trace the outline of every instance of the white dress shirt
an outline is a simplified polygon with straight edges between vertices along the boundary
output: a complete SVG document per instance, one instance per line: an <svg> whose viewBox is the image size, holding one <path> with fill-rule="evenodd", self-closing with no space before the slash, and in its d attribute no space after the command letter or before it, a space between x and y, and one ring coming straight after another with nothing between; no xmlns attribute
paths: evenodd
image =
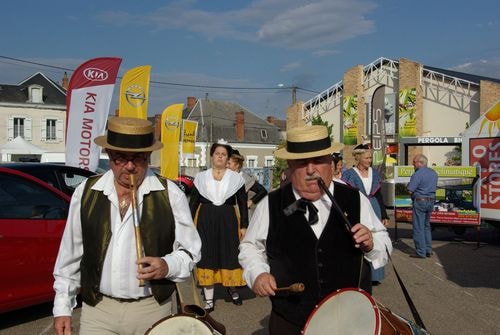
<svg viewBox="0 0 500 335"><path fill-rule="evenodd" d="M243 276L249 287L252 288L257 277L262 273L270 273L270 268L267 260L266 251L266 243L269 225L269 211L268 196L259 202L253 215L244 238L241 242L239 248L239 261L244 270ZM392 246L390 238L384 226L378 218L373 210L368 198L360 192L360 223L367 227L372 233L374 246L372 250L365 254L365 258L372 264L375 269L382 267L387 263L388 259L386 248L392 254ZM318 223L310 226L317 238L319 239L327 222L329 216L332 203L327 194L323 194L321 198L313 202L318 210ZM328 189L333 195L334 189L333 182ZM293 190L296 199L301 198L295 190ZM305 215L307 220L309 213L306 211Z"/></svg>
<svg viewBox="0 0 500 335"><path fill-rule="evenodd" d="M112 235L105 258L100 285L100 292L109 296L134 299L151 295L151 289L147 281L144 287L138 286L134 227L131 205L122 220L119 213L118 198L114 184L114 176L112 171L108 171L95 183L92 189L102 191L111 203L111 229ZM72 197L67 221L54 270L54 289L56 293L53 312L54 316L71 315L71 311L76 305L76 299L80 286L80 263L83 253L82 233L80 216L81 198L85 186L85 182L77 187ZM172 182L168 180L168 188L169 200L175 221L175 237L172 253L162 257L167 263L169 270L166 278L175 282L183 281L189 277L194 266L200 259L201 240L193 223L186 197L182 191ZM137 191L138 210L141 214L144 196L152 191L165 190L164 186L152 172L148 171L147 175ZM179 249L185 249L192 255L193 259L185 252Z"/></svg>

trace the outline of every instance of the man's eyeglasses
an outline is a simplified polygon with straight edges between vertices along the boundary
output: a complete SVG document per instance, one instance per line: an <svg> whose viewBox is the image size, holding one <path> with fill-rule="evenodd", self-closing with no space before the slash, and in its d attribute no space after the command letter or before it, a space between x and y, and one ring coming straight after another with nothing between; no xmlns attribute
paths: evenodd
<svg viewBox="0 0 500 335"><path fill-rule="evenodd" d="M128 157L120 155L111 155L110 158L116 166L123 166L131 162L135 165L140 165L147 161L148 157L144 155L140 155Z"/></svg>

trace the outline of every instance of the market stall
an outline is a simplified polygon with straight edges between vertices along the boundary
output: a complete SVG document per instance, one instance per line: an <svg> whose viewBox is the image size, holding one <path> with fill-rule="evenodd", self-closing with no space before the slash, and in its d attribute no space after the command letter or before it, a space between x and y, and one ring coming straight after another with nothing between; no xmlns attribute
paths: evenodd
<svg viewBox="0 0 500 335"><path fill-rule="evenodd" d="M434 209L430 221L431 225L450 225L458 231L467 227L475 227L478 232L478 242L479 240L480 218L480 194L481 180L479 177L479 171L477 167L463 166L431 166L438 173L438 184ZM397 237L397 222L412 222L412 201L406 187L414 170L413 166L396 166L394 170L394 179L395 183L394 192L394 213L396 225L396 239Z"/></svg>

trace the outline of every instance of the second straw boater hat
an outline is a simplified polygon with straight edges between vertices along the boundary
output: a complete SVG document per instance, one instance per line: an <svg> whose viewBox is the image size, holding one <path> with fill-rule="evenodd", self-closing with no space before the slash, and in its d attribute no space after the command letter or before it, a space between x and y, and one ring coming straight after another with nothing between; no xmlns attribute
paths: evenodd
<svg viewBox="0 0 500 335"><path fill-rule="evenodd" d="M303 159L328 155L339 151L343 148L343 144L337 143L332 143L326 126L314 125L312 126L298 127L287 131L287 137L286 146L275 151L276 157L283 159Z"/></svg>
<svg viewBox="0 0 500 335"><path fill-rule="evenodd" d="M155 139L154 134L154 130L151 122L145 119L125 117L114 117L108 120L108 126L106 135L96 137L94 141L96 144L108 149L119 151L132 152L148 152L157 150L162 148L163 144Z"/></svg>

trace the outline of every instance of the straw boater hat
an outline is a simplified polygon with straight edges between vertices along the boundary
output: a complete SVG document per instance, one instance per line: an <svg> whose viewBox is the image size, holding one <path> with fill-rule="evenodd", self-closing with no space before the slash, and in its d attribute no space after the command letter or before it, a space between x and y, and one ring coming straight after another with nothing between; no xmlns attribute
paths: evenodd
<svg viewBox="0 0 500 335"><path fill-rule="evenodd" d="M96 144L105 148L118 151L133 152L149 152L157 150L163 147L163 144L155 139L154 134L154 130L151 122L145 119L125 117L114 117L108 120L108 127L106 135L96 137L94 141Z"/></svg>
<svg viewBox="0 0 500 335"><path fill-rule="evenodd" d="M343 144L337 143L332 143L326 127L319 125L312 125L314 126L309 126L294 128L287 132L287 137L286 146L275 151L276 157L289 160L299 159L303 159L328 155L339 151L343 148Z"/></svg>

